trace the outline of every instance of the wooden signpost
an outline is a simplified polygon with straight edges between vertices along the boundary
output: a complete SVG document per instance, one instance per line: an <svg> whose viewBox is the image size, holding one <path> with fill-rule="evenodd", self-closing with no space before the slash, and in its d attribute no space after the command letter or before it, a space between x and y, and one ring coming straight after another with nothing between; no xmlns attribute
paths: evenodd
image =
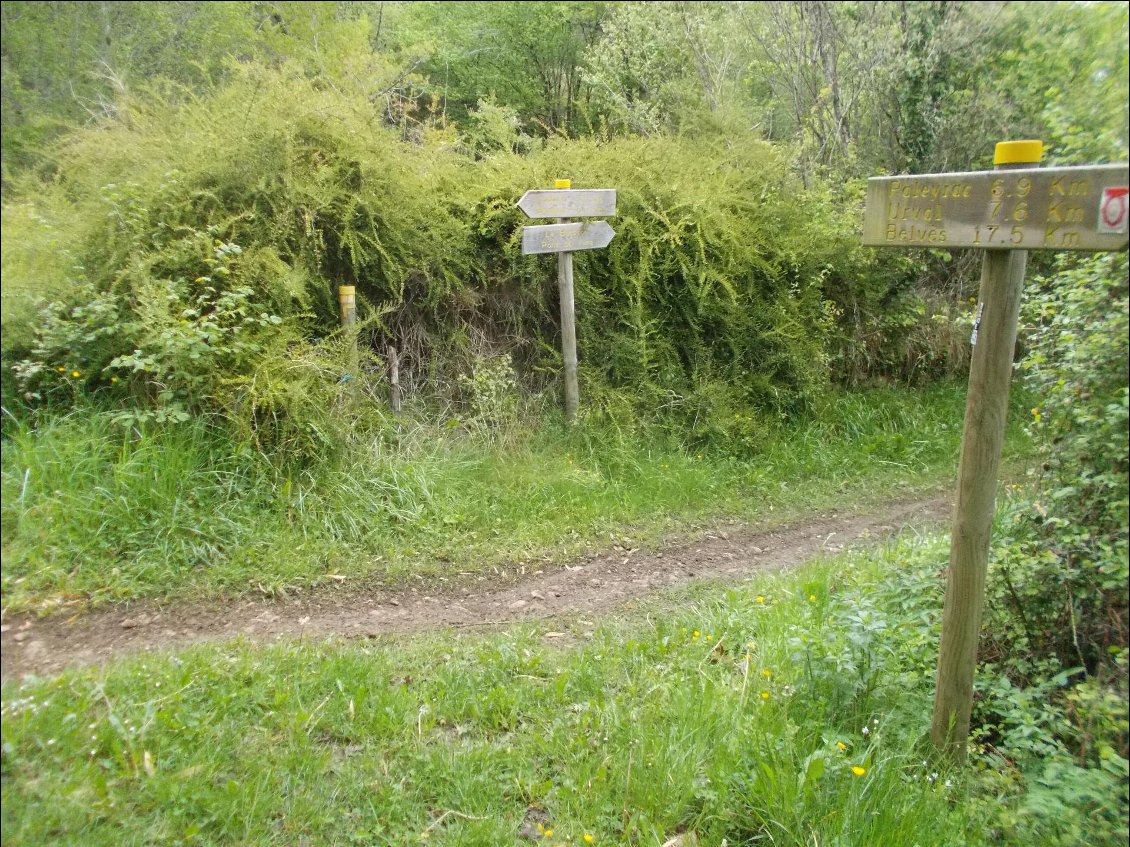
<svg viewBox="0 0 1130 847"><path fill-rule="evenodd" d="M864 245L894 247L979 248L984 250L978 310L972 338L973 349L944 607L931 737L935 747L958 758L965 757L969 732L975 664L982 615L991 529L1027 254L1031 249L1118 250L1127 247L1128 169L1126 164L1036 169L1043 152L1041 141L1016 141L997 144L995 154L996 171L874 178L869 180L864 225Z"/></svg>
<svg viewBox="0 0 1130 847"><path fill-rule="evenodd" d="M522 227L522 252L527 255L534 254L557 253L563 360L565 375L565 416L571 421L575 418L579 404L573 282L572 252L576 250L604 248L616 234L605 221L586 223L568 223L568 217L589 217L615 214L616 189L571 190L571 180L556 180L554 190L530 190L518 201L518 207L530 218L548 217L557 218L557 224Z"/></svg>
<svg viewBox="0 0 1130 847"><path fill-rule="evenodd" d="M567 253L583 249L596 249L606 247L612 239L615 233L604 220L590 223L568 223L523 227L522 238L522 254Z"/></svg>

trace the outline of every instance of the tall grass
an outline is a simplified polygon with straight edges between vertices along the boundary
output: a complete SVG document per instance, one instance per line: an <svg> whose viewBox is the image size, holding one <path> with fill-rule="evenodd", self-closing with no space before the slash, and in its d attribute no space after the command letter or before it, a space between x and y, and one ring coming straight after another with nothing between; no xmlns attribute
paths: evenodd
<svg viewBox="0 0 1130 847"><path fill-rule="evenodd" d="M941 386L917 392L885 390L838 396L808 421L766 429L751 450L698 452L659 430L620 437L597 425L572 429L551 421L531 433L499 442L436 426L404 424L399 442L360 440L346 453L296 470L242 445L208 420L124 430L90 408L30 425L8 423L3 450L3 592L9 608L142 597L269 591L319 580L329 572L396 580L410 573L435 575L486 568L502 560L571 557L627 523L642 542L690 522L730 516L764 521L831 504L861 504L907 486L932 484L952 472L958 444L962 397L957 387Z"/></svg>

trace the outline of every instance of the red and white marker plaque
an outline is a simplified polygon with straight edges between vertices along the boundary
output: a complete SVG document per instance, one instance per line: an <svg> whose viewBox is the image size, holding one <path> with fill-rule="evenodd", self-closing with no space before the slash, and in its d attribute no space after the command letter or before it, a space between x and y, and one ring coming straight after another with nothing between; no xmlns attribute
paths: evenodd
<svg viewBox="0 0 1130 847"><path fill-rule="evenodd" d="M1097 223L1098 233L1123 234L1127 233L1128 209L1130 205L1130 187L1124 186L1104 188L1102 192Z"/></svg>

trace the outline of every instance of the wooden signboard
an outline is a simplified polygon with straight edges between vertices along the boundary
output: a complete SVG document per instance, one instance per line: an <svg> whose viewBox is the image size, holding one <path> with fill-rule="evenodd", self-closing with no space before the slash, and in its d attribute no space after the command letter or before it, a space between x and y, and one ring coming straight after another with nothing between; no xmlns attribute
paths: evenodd
<svg viewBox="0 0 1130 847"><path fill-rule="evenodd" d="M995 155L996 171L870 178L864 224L864 245L888 247L980 248L983 254L979 304L971 341L973 347L940 642L931 737L936 747L961 759L966 752L1001 450L1005 429L1027 255L1030 250L1048 249L1085 251L1116 250L1127 248L1128 168L1125 164L1040 169L1033 166L1042 158L1042 142L1029 140L998 143Z"/></svg>
<svg viewBox="0 0 1130 847"><path fill-rule="evenodd" d="M616 214L616 189L571 189L571 180L557 180L555 190L529 190L516 204L529 217L557 218L557 224L522 227L522 251L524 255L554 253L558 255L558 276L565 389L565 410L567 419L574 420L579 406L572 253L577 250L604 248L616 234L605 221L570 223L567 219L571 217L588 217Z"/></svg>
<svg viewBox="0 0 1130 847"><path fill-rule="evenodd" d="M863 242L868 246L1103 251L1117 250L1127 247L1128 191L1128 166L1108 165L884 177L868 179Z"/></svg>
<svg viewBox="0 0 1130 847"><path fill-rule="evenodd" d="M610 243L615 234L609 224L604 221L597 222L558 224L522 227L522 253L527 255L566 252L588 249L597 249L605 247Z"/></svg>
<svg viewBox="0 0 1130 847"><path fill-rule="evenodd" d="M554 190L531 190L526 192L516 205L530 218L555 218L611 216L616 214L616 189L556 189Z"/></svg>

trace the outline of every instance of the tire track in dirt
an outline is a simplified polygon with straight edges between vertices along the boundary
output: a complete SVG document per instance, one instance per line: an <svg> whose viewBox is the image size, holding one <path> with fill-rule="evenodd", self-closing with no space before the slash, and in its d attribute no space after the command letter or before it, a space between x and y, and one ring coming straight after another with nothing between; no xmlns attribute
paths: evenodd
<svg viewBox="0 0 1130 847"><path fill-rule="evenodd" d="M452 628L499 626L529 619L545 619L604 611L655 591L703 579L748 580L761 573L792 568L823 552L836 552L847 546L878 540L906 526L937 525L950 514L950 497L891 501L862 514L825 513L769 529L746 526L703 533L699 538L651 551L613 547L573 562L531 572L514 565L515 578L490 582L483 576L466 577L464 582L430 583L396 590L343 583L311 589L286 599L255 598L198 603L141 601L77 615L58 613L40 619L31 614L5 616L0 633L3 679L52 674L70 666L99 663L127 654L244 637L264 641L303 636L314 638L362 638Z"/></svg>

